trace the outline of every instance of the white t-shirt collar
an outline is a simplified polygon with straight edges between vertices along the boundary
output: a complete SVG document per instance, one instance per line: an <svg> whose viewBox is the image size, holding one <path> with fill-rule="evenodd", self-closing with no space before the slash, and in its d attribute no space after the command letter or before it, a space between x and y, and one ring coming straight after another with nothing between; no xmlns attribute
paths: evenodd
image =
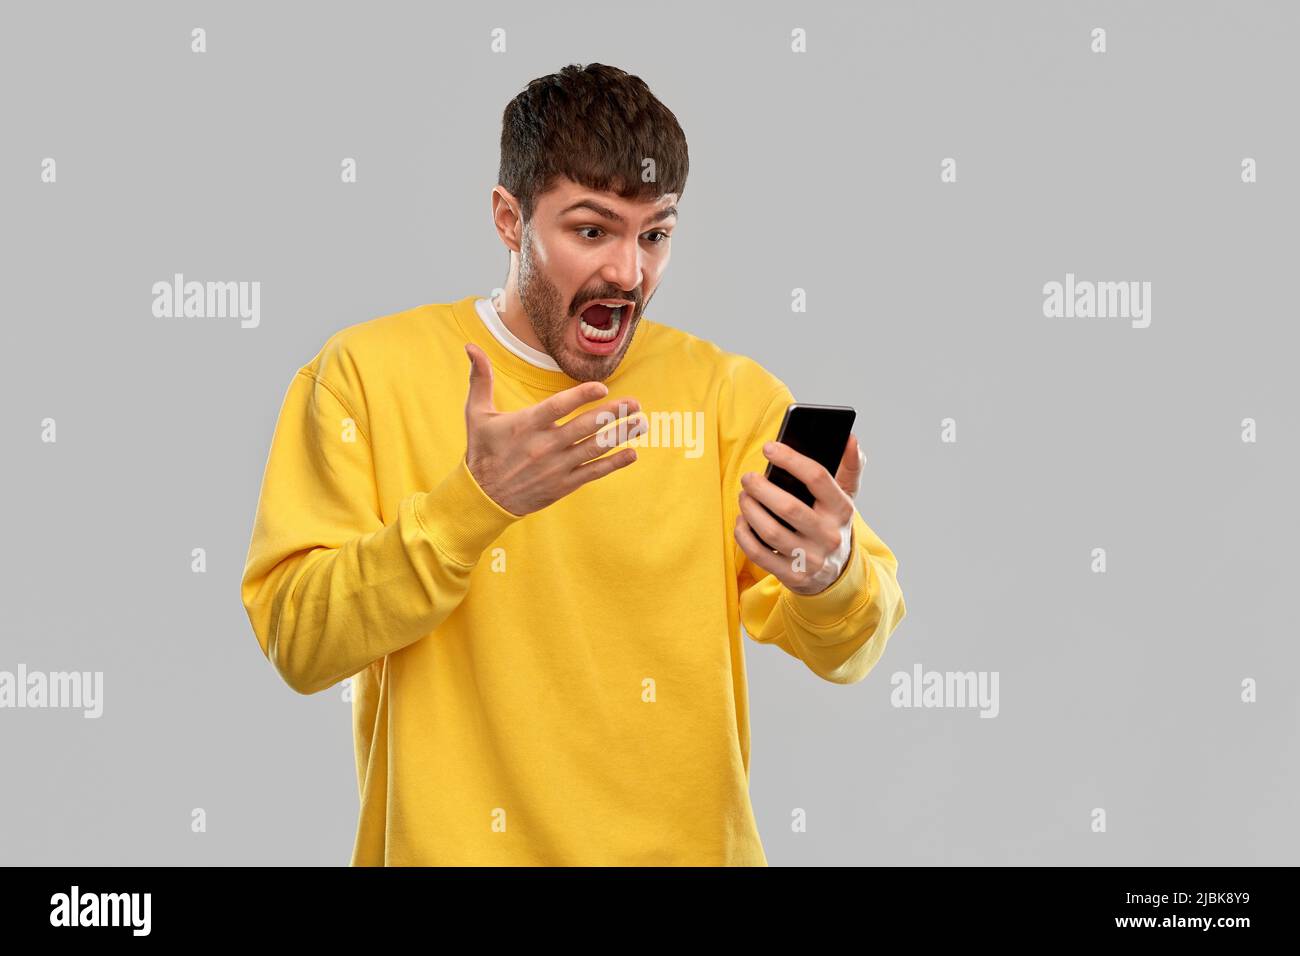
<svg viewBox="0 0 1300 956"><path fill-rule="evenodd" d="M531 364L548 370L561 371L560 367L548 353L532 347L517 337L504 323L495 309L490 299L478 298L475 304L477 312L493 336L508 350Z"/></svg>

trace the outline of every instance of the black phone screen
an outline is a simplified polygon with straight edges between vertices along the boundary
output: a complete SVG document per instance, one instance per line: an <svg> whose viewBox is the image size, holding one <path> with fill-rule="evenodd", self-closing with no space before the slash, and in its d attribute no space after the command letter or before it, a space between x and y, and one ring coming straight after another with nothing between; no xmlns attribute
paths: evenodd
<svg viewBox="0 0 1300 956"><path fill-rule="evenodd" d="M788 406L776 440L821 464L834 477L848 442L856 415L853 407L794 403ZM810 506L815 503L815 497L802 481L769 460L765 475L772 483ZM769 511L773 518L789 530L794 530L787 522ZM770 550L774 550L754 531L755 537Z"/></svg>

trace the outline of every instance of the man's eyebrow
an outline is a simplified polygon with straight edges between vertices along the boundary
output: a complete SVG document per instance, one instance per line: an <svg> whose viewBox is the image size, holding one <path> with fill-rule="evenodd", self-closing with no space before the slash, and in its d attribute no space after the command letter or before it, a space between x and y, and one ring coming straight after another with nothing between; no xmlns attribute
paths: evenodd
<svg viewBox="0 0 1300 956"><path fill-rule="evenodd" d="M563 209L559 214L561 217L575 210L585 208L604 218L622 224L626 224L626 219L613 210L592 199L582 199ZM670 217L677 217L677 211L675 205L670 205L647 220L646 224L658 222Z"/></svg>

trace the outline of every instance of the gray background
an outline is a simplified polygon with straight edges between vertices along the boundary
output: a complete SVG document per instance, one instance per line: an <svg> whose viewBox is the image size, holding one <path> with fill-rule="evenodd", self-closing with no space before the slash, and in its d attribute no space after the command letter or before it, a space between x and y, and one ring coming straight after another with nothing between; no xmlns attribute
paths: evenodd
<svg viewBox="0 0 1300 956"><path fill-rule="evenodd" d="M3 406L5 518L0 669L104 671L104 717L89 721L73 710L0 710L0 862L11 864L347 864L358 810L349 707L335 690L296 696L263 658L237 595L272 425L291 375L339 327L502 285L507 257L489 221L502 108L531 79L571 63L607 62L642 76L682 122L693 158L670 265L649 314L764 363L804 401L855 404L868 466L857 507L897 555L909 612L876 670L856 686L827 684L782 652L746 641L753 710L752 799L771 864L1295 864L1297 827L1296 449L1297 4L1277 3L656 4L439 4L6 4L0 17L4 147L0 152L0 250L7 303ZM191 279L262 282L262 326L243 330L236 319L154 319L150 285L179 271ZM927 670L1000 672L1000 715L891 707L889 675L919 663ZM1042 286L1070 271L1082 279L1152 281L1152 321L1044 318ZM339 184L342 157L359 159L359 184ZM208 53L189 53L191 27L208 29ZM58 160L58 185L38 181L44 156ZM1259 183L1240 183L1242 157L1257 158ZM808 314L789 312L792 288L808 289ZM957 158L958 182L940 184L939 161ZM808 30L808 53L790 53L791 28ZM58 444L39 442L44 417L58 419ZM508 53L489 52L491 28L506 28ZM1092 27L1107 28L1108 53L1090 52ZM207 548L207 574L190 572L191 548ZM789 832L793 807L808 811L808 833ZM1244 416L1258 420L1258 443L1239 440ZM1090 832L1091 808L1107 809L1107 833ZM1092 548L1107 549L1108 573L1091 573ZM208 832L190 832L191 808L207 810ZM1239 701L1245 677L1259 681L1258 703ZM945 417L957 419L957 444L939 441Z"/></svg>

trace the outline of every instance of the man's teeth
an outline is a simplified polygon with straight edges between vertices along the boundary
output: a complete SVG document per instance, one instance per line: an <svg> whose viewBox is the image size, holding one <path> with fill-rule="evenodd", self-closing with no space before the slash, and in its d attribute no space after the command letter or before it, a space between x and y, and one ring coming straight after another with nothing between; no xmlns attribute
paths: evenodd
<svg viewBox="0 0 1300 956"><path fill-rule="evenodd" d="M613 339L617 336L621 320L622 306L611 309L611 323L605 330L589 325L580 314L580 329L583 335L590 339L602 341L608 341Z"/></svg>

